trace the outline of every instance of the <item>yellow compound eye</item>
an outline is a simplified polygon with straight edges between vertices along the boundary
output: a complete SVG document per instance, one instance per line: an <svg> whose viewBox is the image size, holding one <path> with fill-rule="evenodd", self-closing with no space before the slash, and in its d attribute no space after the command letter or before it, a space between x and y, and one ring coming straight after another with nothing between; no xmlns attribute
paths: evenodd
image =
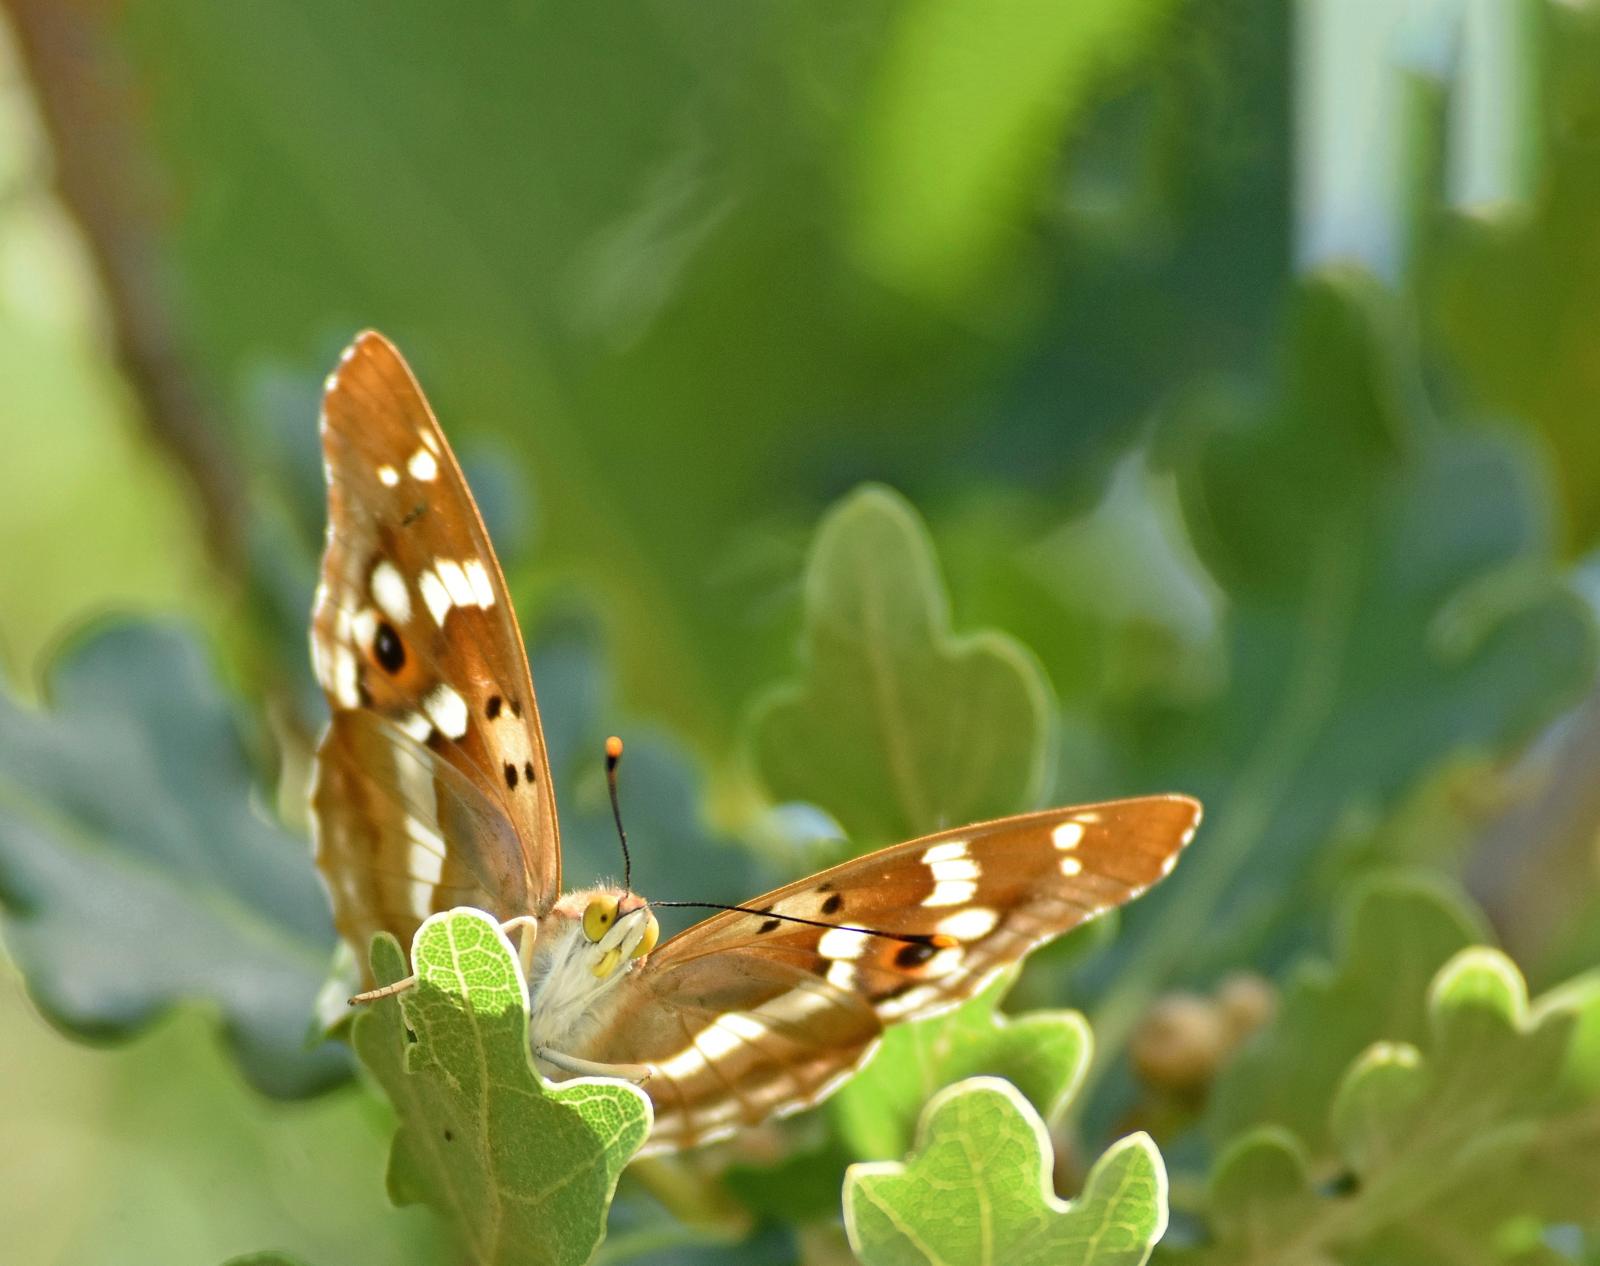
<svg viewBox="0 0 1600 1266"><path fill-rule="evenodd" d="M652 951L658 942L660 930L658 922L653 913L647 912L647 927L644 935L632 951L631 958L636 959L641 958Z"/></svg>
<svg viewBox="0 0 1600 1266"><path fill-rule="evenodd" d="M617 899L610 897L597 897L590 902L584 912L582 924L584 933L591 942L598 942L614 924L617 914Z"/></svg>

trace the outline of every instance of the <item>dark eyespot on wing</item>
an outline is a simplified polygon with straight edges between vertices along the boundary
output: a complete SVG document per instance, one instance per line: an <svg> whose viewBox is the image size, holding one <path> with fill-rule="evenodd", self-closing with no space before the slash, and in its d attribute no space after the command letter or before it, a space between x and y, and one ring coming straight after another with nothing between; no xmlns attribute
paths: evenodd
<svg viewBox="0 0 1600 1266"><path fill-rule="evenodd" d="M838 912L844 903L841 894L833 893L826 898L821 907L823 914L832 915Z"/></svg>
<svg viewBox="0 0 1600 1266"><path fill-rule="evenodd" d="M536 779L536 772L530 760L524 764L523 773L526 780L529 784L533 784Z"/></svg>
<svg viewBox="0 0 1600 1266"><path fill-rule="evenodd" d="M373 651L374 657L383 669L391 675L398 673L405 665L406 657L404 646L397 632L388 622L379 622L374 638Z"/></svg>
<svg viewBox="0 0 1600 1266"><path fill-rule="evenodd" d="M492 721L498 717L502 706L502 701L500 695L491 695L486 703L485 710L486 718Z"/></svg>
<svg viewBox="0 0 1600 1266"><path fill-rule="evenodd" d="M897 966L907 969L918 967L928 962L936 951L932 945L920 942L907 942L896 952L894 960Z"/></svg>
<svg viewBox="0 0 1600 1266"><path fill-rule="evenodd" d="M504 766L504 776L508 789L515 789L518 778L518 773L516 767L513 763L506 763Z"/></svg>

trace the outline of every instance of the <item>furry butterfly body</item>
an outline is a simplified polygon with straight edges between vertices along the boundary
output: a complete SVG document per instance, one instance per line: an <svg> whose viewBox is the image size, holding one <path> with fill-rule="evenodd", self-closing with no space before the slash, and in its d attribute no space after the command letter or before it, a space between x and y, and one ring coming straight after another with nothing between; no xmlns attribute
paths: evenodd
<svg viewBox="0 0 1600 1266"><path fill-rule="evenodd" d="M411 372L389 342L370 331L356 339L328 380L321 419L330 522L311 632L313 660L333 715L319 748L312 798L318 860L341 932L363 958L372 934L387 930L406 942L428 913L466 903L513 923L522 939L531 997L530 1043L547 1076L609 1071L641 1080L657 1111L652 1151L697 1145L821 1100L867 1057L885 1025L932 1014L973 995L999 969L1087 919L1130 899L1168 873L1199 822L1200 805L1185 796L1154 796L1036 812L950 830L863 856L710 917L658 946L658 922L646 898L621 888L562 892L559 827L533 684L501 572L462 474Z"/></svg>

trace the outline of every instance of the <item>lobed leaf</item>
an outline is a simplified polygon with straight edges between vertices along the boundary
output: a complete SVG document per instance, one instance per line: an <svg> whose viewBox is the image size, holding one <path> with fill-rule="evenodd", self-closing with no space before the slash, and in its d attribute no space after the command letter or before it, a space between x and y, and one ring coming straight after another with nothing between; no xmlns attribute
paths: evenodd
<svg viewBox="0 0 1600 1266"><path fill-rule="evenodd" d="M1051 739L1050 689L1039 665L1019 643L994 631L958 638L951 633L947 600L926 529L903 499L882 487L864 487L828 513L817 532L806 567L802 678L774 691L755 711L750 730L755 764L775 799L817 802L840 822L854 841L878 843L907 839L950 825L997 816L1031 806L1040 794Z"/></svg>
<svg viewBox="0 0 1600 1266"><path fill-rule="evenodd" d="M944 1089L928 1103L919 1128L916 1148L909 1161L854 1164L848 1171L844 1194L845 1218L851 1246L865 1266L938 1266L943 1263L988 1266L1139 1266L1166 1229L1166 1172L1154 1144L1142 1133L1116 1142L1092 1167L1080 1197L1069 1203L1056 1198L1051 1186L1051 1147L1043 1121L1016 1089L1001 1079L980 1077Z"/></svg>
<svg viewBox="0 0 1600 1266"><path fill-rule="evenodd" d="M1320 1155L1329 1146L1326 1106L1350 1062L1374 1041L1421 1041L1427 1022L1424 1000L1426 985L1454 953L1482 939L1488 931L1480 915L1448 886L1424 876L1394 873L1365 880L1354 889L1341 913L1336 963L1303 967L1286 988L1281 1010L1269 1028L1223 1071L1213 1094L1205 1123L1214 1139L1229 1138L1254 1125L1274 1123L1290 1130Z"/></svg>
<svg viewBox="0 0 1600 1266"><path fill-rule="evenodd" d="M1322 1101L1331 1153L1321 1157L1291 1132L1272 1125L1247 1132L1225 1150L1210 1181L1207 1244L1178 1260L1229 1266L1296 1266L1307 1261L1366 1266L1401 1261L1421 1266L1522 1262L1554 1227L1600 1218L1600 1054L1593 1036L1600 1031L1600 978L1579 980L1530 1007L1522 976L1500 951L1474 945L1455 954L1439 971L1426 991L1425 1030L1420 1042L1375 1042L1350 1063L1330 1101Z"/></svg>
<svg viewBox="0 0 1600 1266"><path fill-rule="evenodd" d="M645 1094L625 1082L585 1078L550 1086L535 1072L528 1045L528 992L509 941L488 915L464 908L429 917L414 937L411 959L418 984L397 998L382 999L356 1020L352 1039L362 1059L382 1083L402 1120L389 1163L389 1190L397 1204L426 1203L454 1224L466 1260L480 1266L574 1266L587 1260L604 1235L606 1215L621 1169L649 1134L652 1114ZM405 961L393 937L375 938L372 957L375 979L393 982L406 974Z"/></svg>
<svg viewBox="0 0 1600 1266"><path fill-rule="evenodd" d="M125 1036L180 1000L201 999L216 1008L247 1075L258 1088L275 1095L307 1094L346 1077L349 1059L336 1045L306 1049L305 1036L335 942L327 902L304 842L282 831L256 807L257 786L223 693L191 636L171 627L130 622L107 627L59 661L50 679L51 712L32 712L0 697L0 897L7 909L6 945L26 974L33 1000L57 1023L82 1037Z"/></svg>

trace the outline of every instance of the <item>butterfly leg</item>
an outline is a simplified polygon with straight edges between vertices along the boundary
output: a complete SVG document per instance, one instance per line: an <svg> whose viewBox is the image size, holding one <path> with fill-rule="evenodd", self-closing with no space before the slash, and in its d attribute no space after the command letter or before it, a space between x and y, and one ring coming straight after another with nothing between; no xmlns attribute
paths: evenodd
<svg viewBox="0 0 1600 1266"><path fill-rule="evenodd" d="M515 931L520 931L521 935L518 941L518 955L524 979L529 977L536 943L539 924L537 917L530 915L512 917L501 924L501 930L509 936Z"/></svg>
<svg viewBox="0 0 1600 1266"><path fill-rule="evenodd" d="M648 1080L652 1071L648 1066L639 1064L613 1064L597 1062L563 1054L544 1047L536 1047L534 1051L535 1057L574 1075L618 1078L638 1084Z"/></svg>
<svg viewBox="0 0 1600 1266"><path fill-rule="evenodd" d="M414 974L382 987L352 996L348 1000L350 1007L372 1002L401 993L415 986L418 978Z"/></svg>

